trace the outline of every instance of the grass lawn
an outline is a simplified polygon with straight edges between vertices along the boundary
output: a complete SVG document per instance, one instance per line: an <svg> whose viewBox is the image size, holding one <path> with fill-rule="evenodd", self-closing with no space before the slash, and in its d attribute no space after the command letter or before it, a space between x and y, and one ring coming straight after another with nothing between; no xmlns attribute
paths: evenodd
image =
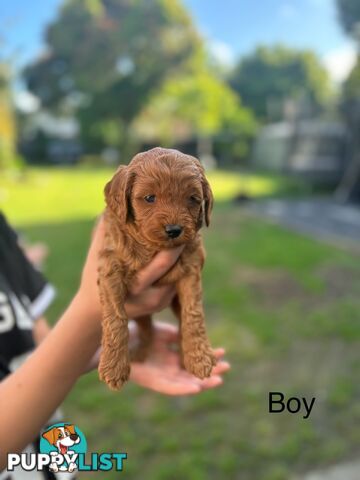
<svg viewBox="0 0 360 480"><path fill-rule="evenodd" d="M245 215L240 208L227 201L239 188L239 183L248 181L230 174L215 172L210 176L218 202L214 212L212 225L204 234L208 255L204 273L205 306L212 345L225 345L232 367L222 388L189 398L167 398L128 384L120 394L111 393L98 380L95 372L81 379L64 404L66 419L75 423L84 431L91 451L128 451L123 478L155 480L216 480L225 478L237 480L289 480L292 474L357 456L360 450L359 356L360 332L360 266L359 261L349 254ZM54 178L49 171L31 170L29 183L12 186L9 181L0 183L5 211L30 240L42 240L49 244L51 251L46 267L46 273L58 289L58 297L48 314L53 322L66 305L76 288L94 217L101 208L101 189L110 171L62 170ZM268 391L282 391L288 396L317 397L310 418L305 420L299 415L268 413ZM264 180L268 193L277 191L273 180ZM105 479L119 478L118 474L109 472Z"/></svg>
<svg viewBox="0 0 360 480"><path fill-rule="evenodd" d="M111 177L114 170L109 168L54 168L28 168L20 178L13 178L0 174L0 206L8 213L9 219L18 224L27 225L40 222L52 223L94 217L103 207L103 186ZM250 196L268 196L292 190L303 191L304 186L279 176L269 176L258 174L243 174L221 170L216 170L208 174L217 201L225 201L233 198L235 194L244 193Z"/></svg>

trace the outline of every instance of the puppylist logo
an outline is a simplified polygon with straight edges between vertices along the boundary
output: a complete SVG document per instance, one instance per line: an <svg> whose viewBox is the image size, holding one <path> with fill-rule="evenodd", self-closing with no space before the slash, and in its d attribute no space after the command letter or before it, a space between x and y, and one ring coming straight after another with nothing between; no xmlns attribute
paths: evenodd
<svg viewBox="0 0 360 480"><path fill-rule="evenodd" d="M41 471L47 468L53 472L93 471L107 471L112 470L119 471L123 471L123 462L127 457L127 453L91 453L87 462L85 457L87 450L87 444L85 436L77 426L67 423L58 423L53 425L42 434L39 447L39 453L23 453L19 454L13 453L8 453L8 460L7 471L14 471L15 467L20 467L26 471Z"/></svg>

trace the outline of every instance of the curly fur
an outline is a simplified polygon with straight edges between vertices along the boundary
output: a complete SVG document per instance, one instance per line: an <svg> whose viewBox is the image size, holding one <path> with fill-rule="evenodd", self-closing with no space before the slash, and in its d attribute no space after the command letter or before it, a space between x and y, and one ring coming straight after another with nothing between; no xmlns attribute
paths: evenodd
<svg viewBox="0 0 360 480"><path fill-rule="evenodd" d="M136 155L128 166L120 166L112 179L105 187L106 210L104 214L105 224L105 245L100 254L99 287L103 313L102 352L99 367L99 376L112 389L117 390L129 379L130 367L128 321L124 306L129 287L137 272L149 262L158 251L184 244L184 249L177 262L157 283L162 284L175 283L176 295L172 303L172 308L180 323L182 361L186 370L200 378L209 377L216 362L207 337L202 302L201 272L205 256L199 230L204 220L208 226L213 202L213 197L202 166L197 159L176 150L155 148ZM140 333L140 343L134 357L140 361L144 359L152 339L152 321L150 315L136 318ZM165 231L165 225L180 225L184 228L179 238L169 239ZM147 203L144 198L149 195L156 195L155 203Z"/></svg>

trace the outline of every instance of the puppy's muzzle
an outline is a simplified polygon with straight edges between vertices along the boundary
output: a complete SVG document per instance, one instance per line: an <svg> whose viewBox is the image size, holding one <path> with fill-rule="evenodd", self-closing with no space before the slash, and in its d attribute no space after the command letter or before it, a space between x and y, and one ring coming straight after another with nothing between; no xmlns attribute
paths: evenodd
<svg viewBox="0 0 360 480"><path fill-rule="evenodd" d="M170 224L165 226L165 231L169 238L171 238L171 239L179 237L182 232L183 228L179 225Z"/></svg>

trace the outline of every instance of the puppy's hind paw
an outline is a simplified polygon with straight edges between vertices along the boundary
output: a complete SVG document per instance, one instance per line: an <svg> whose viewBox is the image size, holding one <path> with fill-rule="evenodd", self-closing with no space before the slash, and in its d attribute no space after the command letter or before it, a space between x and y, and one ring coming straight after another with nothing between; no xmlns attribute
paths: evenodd
<svg viewBox="0 0 360 480"><path fill-rule="evenodd" d="M198 378L203 379L211 376L212 368L216 365L217 361L215 357L209 348L209 351L197 355L189 354L184 356L184 365L187 371L192 374Z"/></svg>
<svg viewBox="0 0 360 480"><path fill-rule="evenodd" d="M99 378L106 383L111 390L117 391L121 389L124 383L128 381L130 373L130 365L126 365L120 370L113 371L109 372L99 371Z"/></svg>

